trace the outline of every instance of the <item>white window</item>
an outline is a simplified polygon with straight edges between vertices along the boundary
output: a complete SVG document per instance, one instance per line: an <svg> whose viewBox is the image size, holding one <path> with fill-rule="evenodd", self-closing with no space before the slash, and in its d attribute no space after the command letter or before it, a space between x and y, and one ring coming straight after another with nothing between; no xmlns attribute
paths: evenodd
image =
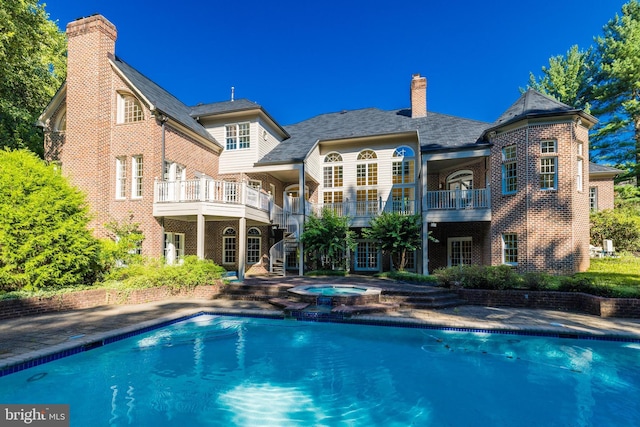
<svg viewBox="0 0 640 427"><path fill-rule="evenodd" d="M552 190L557 189L557 157L553 156L549 156L547 157L542 157L540 160L540 189L545 190Z"/></svg>
<svg viewBox="0 0 640 427"><path fill-rule="evenodd" d="M513 233L505 233L502 235L503 263L509 265L518 265L518 245L517 234Z"/></svg>
<svg viewBox="0 0 640 427"><path fill-rule="evenodd" d="M248 121L243 123L239 123L226 125L226 149L228 150L245 149L250 148L250 124Z"/></svg>
<svg viewBox="0 0 640 427"><path fill-rule="evenodd" d="M248 230L247 235L247 263L251 265L259 263L261 258L261 231L257 228L253 227Z"/></svg>
<svg viewBox="0 0 640 427"><path fill-rule="evenodd" d="M324 188L323 195L323 202L339 214L342 214L343 190L343 166L341 163L343 160L342 156L338 153L331 153L326 156L324 161L327 165L323 168L323 184Z"/></svg>
<svg viewBox="0 0 640 427"><path fill-rule="evenodd" d="M514 194L517 190L517 154L516 145L512 145L502 148L502 190L503 194Z"/></svg>
<svg viewBox="0 0 640 427"><path fill-rule="evenodd" d="M130 123L144 120L144 112L138 100L130 94L118 94L117 117L117 123Z"/></svg>
<svg viewBox="0 0 640 427"><path fill-rule="evenodd" d="M167 264L182 264L184 257L185 237L184 233L178 233L164 232L165 239L164 256Z"/></svg>
<svg viewBox="0 0 640 427"><path fill-rule="evenodd" d="M583 167L584 167L583 163L583 159L579 158L577 162L577 178L576 176L577 181L576 186L577 186L577 190L581 192L583 191Z"/></svg>
<svg viewBox="0 0 640 427"><path fill-rule="evenodd" d="M578 154L577 163L576 186L578 191L583 192L584 175L583 148L583 144L578 142L577 146L577 150Z"/></svg>
<svg viewBox="0 0 640 427"><path fill-rule="evenodd" d="M248 186L249 187L259 191L260 190L262 189L262 181L258 180L249 179L247 184Z"/></svg>
<svg viewBox="0 0 640 427"><path fill-rule="evenodd" d="M236 262L237 244L236 231L234 228L228 227L223 232L223 264L235 264Z"/></svg>
<svg viewBox="0 0 640 427"><path fill-rule="evenodd" d="M469 265L471 264L472 248L472 238L470 237L447 238L448 248L448 266Z"/></svg>
<svg viewBox="0 0 640 427"><path fill-rule="evenodd" d="M357 243L356 250L355 270L364 271L375 271L379 270L379 263L378 250L374 242L368 241L361 241Z"/></svg>
<svg viewBox="0 0 640 427"><path fill-rule="evenodd" d="M589 202L590 210L595 211L599 210L598 209L598 188L596 187L590 187L589 190Z"/></svg>
<svg viewBox="0 0 640 427"><path fill-rule="evenodd" d="M371 150L364 150L358 154L356 169L356 215L361 216L375 215L378 211L377 194L378 172L377 156L375 152Z"/></svg>
<svg viewBox="0 0 640 427"><path fill-rule="evenodd" d="M143 160L142 156L132 156L132 198L141 198L143 193L143 188L142 184L143 178Z"/></svg>
<svg viewBox="0 0 640 427"><path fill-rule="evenodd" d="M124 199L126 196L126 158L122 157L116 157L116 180L115 195L116 199Z"/></svg>
<svg viewBox="0 0 640 427"><path fill-rule="evenodd" d="M396 149L393 154L394 160L392 163L392 184L413 184L415 181L415 168L414 153L412 149L405 146L403 146Z"/></svg>

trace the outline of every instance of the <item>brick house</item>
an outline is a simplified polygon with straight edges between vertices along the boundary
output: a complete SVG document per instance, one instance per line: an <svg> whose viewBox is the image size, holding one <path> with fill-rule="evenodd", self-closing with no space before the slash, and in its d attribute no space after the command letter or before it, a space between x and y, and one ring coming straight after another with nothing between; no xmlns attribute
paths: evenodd
<svg viewBox="0 0 640 427"><path fill-rule="evenodd" d="M427 79L418 75L412 76L410 108L390 111L373 108L324 114L290 126L281 126L261 105L242 99L188 107L114 54L117 28L103 17L96 15L68 23L68 78L39 119L45 133L45 157L60 164L64 174L88 195L96 235L105 237L104 223L129 219L139 223L145 237L141 251L148 256L164 256L171 264L190 254L211 260L241 275L275 271L303 273L303 249L299 239L307 216L326 207L349 217L354 230L367 227L371 218L383 210L423 216L423 250L411 255L409 269L425 273L441 266L475 263L512 265L519 271L545 271L562 274L585 270L589 264L589 209L613 208L613 177L619 171L589 162L588 132L597 119L529 89L493 124L427 111ZM354 272L372 272L391 268L370 240L360 239L349 261ZM428 232L440 242L427 241Z"/></svg>

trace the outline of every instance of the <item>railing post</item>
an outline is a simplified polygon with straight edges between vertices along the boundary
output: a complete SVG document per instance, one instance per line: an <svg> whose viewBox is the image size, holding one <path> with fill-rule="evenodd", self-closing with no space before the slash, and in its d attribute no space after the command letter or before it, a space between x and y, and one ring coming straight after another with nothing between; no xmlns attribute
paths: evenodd
<svg viewBox="0 0 640 427"><path fill-rule="evenodd" d="M201 201L205 201L206 199L206 179L203 177L200 178L200 183L198 191L199 191L199 200Z"/></svg>

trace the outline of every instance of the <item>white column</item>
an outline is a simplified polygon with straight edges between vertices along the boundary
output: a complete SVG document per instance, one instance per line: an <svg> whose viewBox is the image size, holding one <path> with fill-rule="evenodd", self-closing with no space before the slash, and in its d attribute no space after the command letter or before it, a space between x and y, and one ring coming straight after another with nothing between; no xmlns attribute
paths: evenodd
<svg viewBox="0 0 640 427"><path fill-rule="evenodd" d="M427 160L423 158L421 163L421 181L420 183L422 199L421 207L422 229L422 274L428 274L429 270L428 269L429 260L428 253L428 241L429 224L427 221L427 204L426 200L427 186Z"/></svg>
<svg viewBox="0 0 640 427"><path fill-rule="evenodd" d="M200 259L204 259L205 255L205 224L206 224L204 215L202 213L198 213L197 218L197 257Z"/></svg>
<svg viewBox="0 0 640 427"><path fill-rule="evenodd" d="M300 216L299 227L298 240L304 231L305 219L307 213L306 210L305 187L305 172L304 163L302 163L299 172L299 193L300 207L302 215ZM299 275L302 276L304 275L304 249L302 241L299 241Z"/></svg>
<svg viewBox="0 0 640 427"><path fill-rule="evenodd" d="M246 222L246 218L242 217L239 220L239 224L238 243L237 241L238 249L238 279L241 280L244 278L245 270L246 253L247 237Z"/></svg>

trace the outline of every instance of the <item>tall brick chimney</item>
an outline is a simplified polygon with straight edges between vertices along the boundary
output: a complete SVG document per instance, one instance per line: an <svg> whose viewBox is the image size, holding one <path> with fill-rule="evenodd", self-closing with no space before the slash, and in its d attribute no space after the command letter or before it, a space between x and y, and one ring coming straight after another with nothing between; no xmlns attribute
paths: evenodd
<svg viewBox="0 0 640 427"><path fill-rule="evenodd" d="M115 54L116 27L101 15L94 15L73 21L67 25L68 48L67 69L67 92L66 96L67 118L66 140L60 158L63 170L71 179L74 184L87 194L87 199L95 214L94 225L101 225L107 222L107 218L102 218L108 211L108 201L111 194L109 185L110 149L113 90L112 78L113 74L108 57Z"/></svg>
<svg viewBox="0 0 640 427"><path fill-rule="evenodd" d="M411 101L411 117L414 118L426 117L427 113L427 100L426 96L427 92L427 81L426 77L421 77L420 74L413 74L412 76L410 93Z"/></svg>

